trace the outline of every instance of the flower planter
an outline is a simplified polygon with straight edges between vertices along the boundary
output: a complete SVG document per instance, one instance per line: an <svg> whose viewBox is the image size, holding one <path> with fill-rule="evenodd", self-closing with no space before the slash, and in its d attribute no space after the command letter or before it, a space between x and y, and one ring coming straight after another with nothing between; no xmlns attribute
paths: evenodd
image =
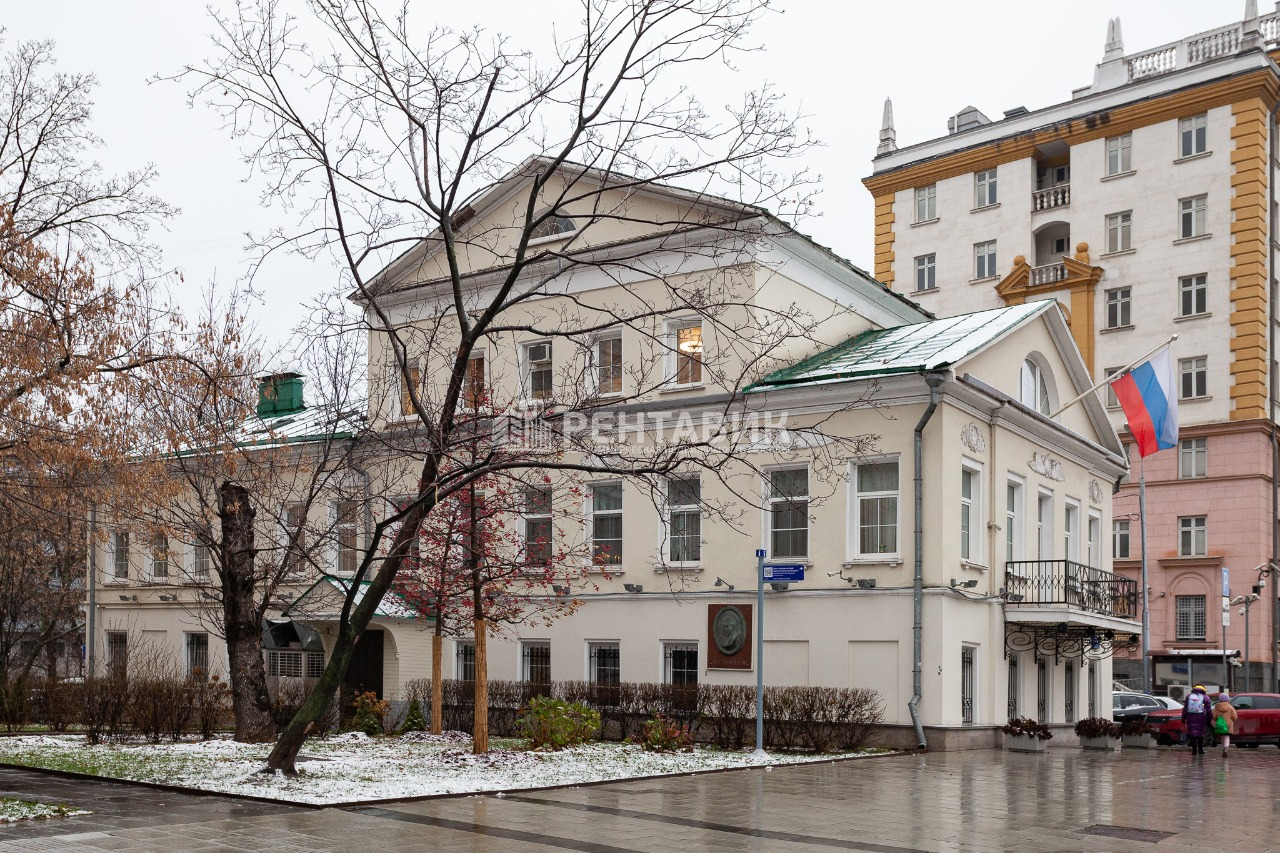
<svg viewBox="0 0 1280 853"><path fill-rule="evenodd" d="M1004 748L1010 751L1040 753L1046 752L1048 741L1027 735L1014 735L1004 734Z"/></svg>
<svg viewBox="0 0 1280 853"><path fill-rule="evenodd" d="M1138 749L1152 749L1156 747L1156 741L1153 735L1147 734L1142 734L1138 735L1124 735L1121 739L1123 748L1127 749L1131 748Z"/></svg>
<svg viewBox="0 0 1280 853"><path fill-rule="evenodd" d="M1113 751L1120 743L1119 739L1107 736L1102 736L1098 737L1079 737L1081 747L1085 749L1096 750Z"/></svg>

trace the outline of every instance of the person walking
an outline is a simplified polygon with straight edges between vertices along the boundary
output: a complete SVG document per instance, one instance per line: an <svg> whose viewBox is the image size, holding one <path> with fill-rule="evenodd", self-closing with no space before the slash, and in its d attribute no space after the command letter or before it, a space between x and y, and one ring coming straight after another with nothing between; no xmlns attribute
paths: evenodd
<svg viewBox="0 0 1280 853"><path fill-rule="evenodd" d="M1206 691L1203 685L1195 685L1192 691L1185 700L1182 714L1182 718L1192 750L1192 755L1204 755L1204 741L1210 725L1211 705Z"/></svg>
<svg viewBox="0 0 1280 853"><path fill-rule="evenodd" d="M1231 697L1228 692L1224 690L1219 694L1218 699L1212 710L1212 721L1213 729L1222 746L1222 754L1224 758L1228 756L1231 735L1235 729L1238 716L1236 710L1231 703Z"/></svg>

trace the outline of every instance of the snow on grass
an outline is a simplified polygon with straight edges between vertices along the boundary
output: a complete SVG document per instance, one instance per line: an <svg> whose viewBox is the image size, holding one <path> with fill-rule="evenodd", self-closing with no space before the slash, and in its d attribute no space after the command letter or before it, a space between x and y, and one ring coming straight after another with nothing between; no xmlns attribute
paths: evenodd
<svg viewBox="0 0 1280 853"><path fill-rule="evenodd" d="M453 733L372 739L361 733L348 733L321 740L307 740L298 763L301 775L294 778L260 773L271 745L247 745L223 739L172 744L117 743L89 746L78 736L13 737L0 739L0 762L312 804L320 804L565 785L648 776L851 757L864 753L846 753L821 756L776 754L760 759L748 753L701 748L685 753L652 753L636 745L596 742L560 752L534 752L523 749L521 741L492 738L490 754L471 755L469 736Z"/></svg>
<svg viewBox="0 0 1280 853"><path fill-rule="evenodd" d="M2 797L0 797L0 823L14 823L19 821L28 820L87 815L92 813L85 810L71 808L65 804L53 804Z"/></svg>

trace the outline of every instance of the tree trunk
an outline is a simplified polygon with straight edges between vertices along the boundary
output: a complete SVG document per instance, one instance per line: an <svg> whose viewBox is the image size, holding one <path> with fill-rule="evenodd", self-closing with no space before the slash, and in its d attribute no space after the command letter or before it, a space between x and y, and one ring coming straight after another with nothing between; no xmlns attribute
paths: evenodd
<svg viewBox="0 0 1280 853"><path fill-rule="evenodd" d="M254 514L247 489L225 480L221 485L219 497L222 549L220 576L223 607L223 624L228 653L229 681L235 724L234 740L247 743L269 742L275 737L276 728L271 713L272 704L266 683L261 635L262 629L256 601Z"/></svg>
<svg viewBox="0 0 1280 853"><path fill-rule="evenodd" d="M474 666L475 670L474 691L474 711L473 754L485 754L489 748L487 671L487 654L486 650L487 624L485 619L476 619L474 623Z"/></svg>
<svg viewBox="0 0 1280 853"><path fill-rule="evenodd" d="M391 556L379 561L380 566L368 583L358 605L351 610L349 619L341 621L330 659L312 691L281 734L267 760L266 772L281 772L287 775L296 775L295 760L303 744L325 713L346 674L355 645L371 620L401 567L410 539L415 536L423 518L435 504L428 497L406 516L390 547ZM424 468L422 481L433 482L435 468L429 462ZM371 555L366 553L361 566L361 576L371 562ZM348 596L354 595L354 585Z"/></svg>
<svg viewBox="0 0 1280 853"><path fill-rule="evenodd" d="M443 698L442 677L442 636L437 632L432 638L432 678L431 713L430 730L432 734L438 735L442 733L442 702Z"/></svg>

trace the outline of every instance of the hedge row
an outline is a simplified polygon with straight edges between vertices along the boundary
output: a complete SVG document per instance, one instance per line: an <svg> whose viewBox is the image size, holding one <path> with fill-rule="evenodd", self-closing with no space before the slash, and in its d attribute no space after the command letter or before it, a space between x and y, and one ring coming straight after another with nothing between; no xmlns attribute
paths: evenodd
<svg viewBox="0 0 1280 853"><path fill-rule="evenodd" d="M516 736L518 714L534 696L545 695L583 704L601 714L603 739L639 738L643 724L659 713L688 727L695 740L734 750L755 743L755 688L747 685L678 685L631 682L609 687L582 681L561 681L539 686L525 682L492 681L488 684L490 733L497 736ZM883 704L878 694L873 690L802 686L765 687L764 697L765 745L774 749L816 751L859 748L867 742L874 726L883 720ZM474 726L473 683L446 679L442 684L442 723L446 730L470 731ZM406 683L406 699L419 698L425 712L430 710L431 682L423 680Z"/></svg>

